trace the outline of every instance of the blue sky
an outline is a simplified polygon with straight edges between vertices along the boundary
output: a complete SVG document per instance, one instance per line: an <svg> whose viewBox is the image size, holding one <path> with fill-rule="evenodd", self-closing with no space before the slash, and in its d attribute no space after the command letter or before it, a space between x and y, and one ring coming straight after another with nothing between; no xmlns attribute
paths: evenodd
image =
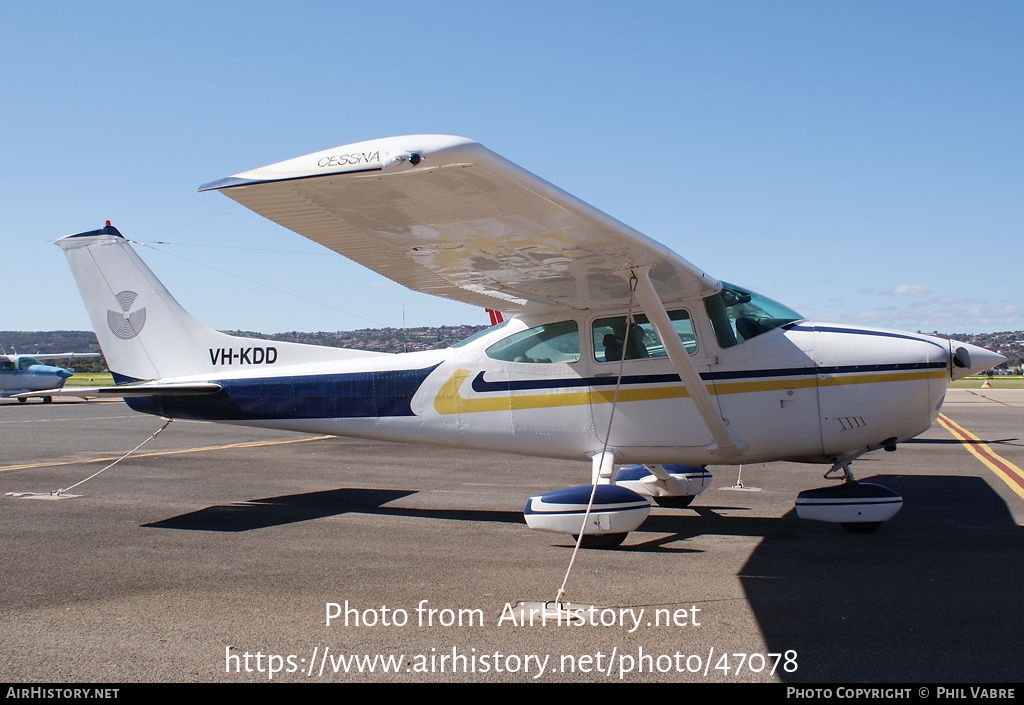
<svg viewBox="0 0 1024 705"><path fill-rule="evenodd" d="M2 117L0 203L4 306L0 330L89 329L88 317L54 238L113 222L127 237L147 244L140 253L185 307L214 328L281 332L486 322L484 311L412 293L246 210L218 193L196 193L199 184L274 162L351 142L399 134L440 133L468 136L673 249L713 276L755 289L816 319L910 330L972 332L1024 329L1024 4L1017 2L388 2L207 2L161 3L48 2L0 4Z"/></svg>

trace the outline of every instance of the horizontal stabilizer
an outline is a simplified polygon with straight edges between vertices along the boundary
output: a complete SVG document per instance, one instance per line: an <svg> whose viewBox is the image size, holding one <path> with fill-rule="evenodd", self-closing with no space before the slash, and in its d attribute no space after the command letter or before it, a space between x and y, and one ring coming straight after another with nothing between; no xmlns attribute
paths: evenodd
<svg viewBox="0 0 1024 705"><path fill-rule="evenodd" d="M95 387L75 387L37 391L15 395L16 398L42 397L109 397L114 398L160 396L195 396L213 394L221 390L223 386L213 383L141 383L136 384Z"/></svg>

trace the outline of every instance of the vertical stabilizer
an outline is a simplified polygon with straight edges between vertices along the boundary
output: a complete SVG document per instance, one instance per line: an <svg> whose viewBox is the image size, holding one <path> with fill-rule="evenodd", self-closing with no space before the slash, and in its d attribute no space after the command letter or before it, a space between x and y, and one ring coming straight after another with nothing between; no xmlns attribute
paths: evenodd
<svg viewBox="0 0 1024 705"><path fill-rule="evenodd" d="M116 229L108 223L103 229L62 237L56 242L64 251L78 286L109 368L114 373L137 380L147 380L235 371L248 366L281 365L344 359L377 354L358 351L236 337L223 334L202 324L185 311Z"/></svg>

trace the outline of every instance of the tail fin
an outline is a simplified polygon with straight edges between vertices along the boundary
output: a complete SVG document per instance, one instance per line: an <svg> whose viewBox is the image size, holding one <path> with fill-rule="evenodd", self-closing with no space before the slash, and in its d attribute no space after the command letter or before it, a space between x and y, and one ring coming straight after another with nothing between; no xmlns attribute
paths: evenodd
<svg viewBox="0 0 1024 705"><path fill-rule="evenodd" d="M367 352L229 336L205 326L185 311L131 247L128 241L109 223L102 229L64 237L56 241L67 257L109 368L116 374L136 381L221 373L254 365L284 365L347 359L380 354Z"/></svg>

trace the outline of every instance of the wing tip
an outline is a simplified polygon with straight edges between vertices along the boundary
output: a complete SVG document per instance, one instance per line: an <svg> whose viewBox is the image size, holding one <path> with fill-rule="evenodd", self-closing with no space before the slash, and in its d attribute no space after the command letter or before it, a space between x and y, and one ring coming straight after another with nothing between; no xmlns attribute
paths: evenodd
<svg viewBox="0 0 1024 705"><path fill-rule="evenodd" d="M201 185L196 191L201 192L216 190L248 184L254 182L251 180L233 176L212 181Z"/></svg>
<svg viewBox="0 0 1024 705"><path fill-rule="evenodd" d="M203 184L198 188L199 192L228 189L237 187L318 177L388 171L392 157L404 157L414 153L417 159L410 164L416 166L422 156L425 160L424 166L430 165L431 157L466 156L466 152L483 146L478 142L469 138L450 135L408 135L382 138L340 146L269 165Z"/></svg>

